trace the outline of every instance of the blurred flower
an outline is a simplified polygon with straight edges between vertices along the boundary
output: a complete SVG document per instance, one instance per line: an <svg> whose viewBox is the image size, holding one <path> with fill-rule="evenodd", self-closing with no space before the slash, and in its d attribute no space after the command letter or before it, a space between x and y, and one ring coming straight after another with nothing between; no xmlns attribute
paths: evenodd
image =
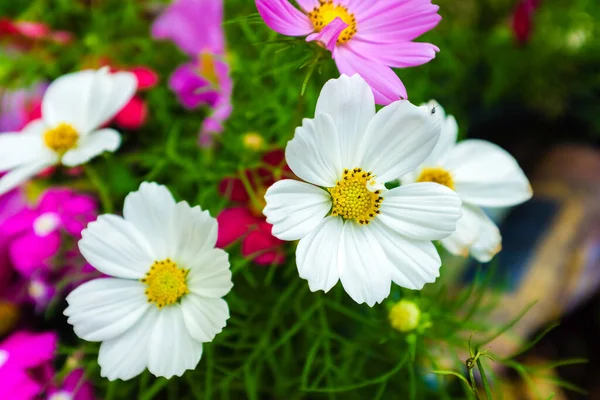
<svg viewBox="0 0 600 400"><path fill-rule="evenodd" d="M34 207L28 207L9 218L0 226L0 234L10 237L9 252L13 264L19 273L26 277L35 277L36 273L47 270L51 259L61 247L62 239L61 233L64 232L78 239L84 227L97 216L97 205L94 199L86 195L79 194L69 189L48 189L41 197L38 205ZM37 295L42 291L29 288ZM41 288L41 284L34 287Z"/></svg>
<svg viewBox="0 0 600 400"><path fill-rule="evenodd" d="M51 388L49 391L47 400L94 400L93 388L91 383L85 379L85 374L83 369L75 369L66 376L63 381L61 386L58 388Z"/></svg>
<svg viewBox="0 0 600 400"><path fill-rule="evenodd" d="M402 0L376 1L331 0L327 1L313 0L298 0L301 10L296 9L288 0L255 0L259 12L267 25L280 34L291 36L307 36L306 41L316 41L331 52L340 73L349 75L360 74L372 88L376 103L386 105L408 96L405 87L391 67L400 68L422 65L433 59L439 49L432 44L412 42L417 37L434 28L442 18L437 13L439 7L431 4L431 0L406 1Z"/></svg>
<svg viewBox="0 0 600 400"><path fill-rule="evenodd" d="M245 148L255 151L260 151L264 147L265 143L264 139L259 133L255 132L249 132L244 134L242 138L243 143Z"/></svg>
<svg viewBox="0 0 600 400"><path fill-rule="evenodd" d="M8 219L19 213L26 205L25 198L21 190L17 189L0 196L0 297L4 297L10 283L13 272L9 254L10 236L4 232L4 225L7 219Z"/></svg>
<svg viewBox="0 0 600 400"><path fill-rule="evenodd" d="M421 314L421 312L417 304L412 301L406 300L401 300L392 307L389 312L389 318L391 326L401 332L407 332L416 329L419 325Z"/></svg>
<svg viewBox="0 0 600 400"><path fill-rule="evenodd" d="M83 164L89 160L105 151L114 151L119 147L121 140L119 133L112 129L97 129L105 122L111 119L134 95L136 87L136 80L133 74L125 72L109 74L106 68L97 71L89 70L64 75L53 82L45 93L42 103L42 119L36 120L27 125L21 133L7 133L0 135L0 172L7 172L0 180L0 194L7 192L50 166L61 164L71 167Z"/></svg>
<svg viewBox="0 0 600 400"><path fill-rule="evenodd" d="M57 335L52 332L38 334L22 331L13 334L0 344L0 399L21 400L34 400L43 392L46 383L44 379L34 379L34 370L41 368L53 360L57 345Z"/></svg>
<svg viewBox="0 0 600 400"><path fill-rule="evenodd" d="M512 17L512 26L513 32L518 43L522 45L528 42L533 32L535 11L539 6L541 0L520 0L516 7Z"/></svg>
<svg viewBox="0 0 600 400"><path fill-rule="evenodd" d="M6 18L0 18L0 40L8 44L9 49L14 49L18 51L25 51L31 48L36 42L41 41L53 42L59 44L67 44L73 39L73 35L69 32L65 31L53 31L50 27L43 23L31 21L16 21Z"/></svg>
<svg viewBox="0 0 600 400"><path fill-rule="evenodd" d="M166 186L143 182L138 191L126 196L122 218L115 215L102 215L84 230L79 245L82 255L99 271L114 278L95 279L80 286L67 297L68 307L64 312L77 335L87 341L101 341L98 361L101 368L101 375L111 380L119 379L128 380L138 375L147 367L152 374L169 378L175 375L180 376L188 369L194 369L202 356L202 342L209 342L223 329L229 316L228 304L222 299L233 287L227 252L214 248L217 238L217 222L207 212L183 202L176 203Z"/></svg>
<svg viewBox="0 0 600 400"><path fill-rule="evenodd" d="M146 103L139 95L135 95L131 99L116 115L114 119L115 123L119 126L126 129L139 129L145 122L147 117L148 111ZM132 73L135 75L137 82L137 91L153 88L158 82L158 75L151 68L143 66L139 66L128 69L122 69L122 71L127 71ZM116 72L119 70L111 69L112 72Z"/></svg>
<svg viewBox="0 0 600 400"><path fill-rule="evenodd" d="M200 143L205 146L211 145L213 135L222 132L224 123L229 117L232 111L231 100L233 85L229 72L229 66L226 61L225 40L222 24L223 20L223 0L175 0L154 23L152 27L152 36L157 39L170 39L184 52L192 58L191 62L179 66L173 73L169 81L169 86L176 94L181 104L188 109L194 109L203 104L213 109L202 125L200 136Z"/></svg>
<svg viewBox="0 0 600 400"><path fill-rule="evenodd" d="M20 131L30 122L41 117L41 109L42 97L48 86L46 83L38 83L26 88L15 90L0 90L0 132L15 131Z"/></svg>
<svg viewBox="0 0 600 400"><path fill-rule="evenodd" d="M441 241L445 248L453 254L466 256L470 254L480 262L488 262L501 250L501 235L495 224L480 207L509 207L525 202L531 198L532 190L528 180L514 158L499 146L483 140L471 139L457 143L458 126L453 116L446 117L444 110L438 103L432 102L430 106L432 111L441 120L442 132L436 146L428 157L414 170L401 177L402 185L417 182L434 182L454 190L463 201L462 215L453 234Z"/></svg>
<svg viewBox="0 0 600 400"><path fill-rule="evenodd" d="M217 217L219 230L218 234L217 247L224 248L241 239L242 243L241 250L244 257L249 257L256 263L262 265L281 265L285 260L285 254L282 247L283 242L275 237L271 233L272 226L266 222L262 212L264 205L264 194L267 188L282 176L293 180L293 175L285 163L285 156L283 150L275 150L263 155L263 166L243 171L244 179L249 186L248 190L241 178L224 178L219 185L219 193L237 206L224 209Z"/></svg>
<svg viewBox="0 0 600 400"><path fill-rule="evenodd" d="M453 191L441 185L430 183L420 183L387 190L383 185L412 170L425 160L437 142L440 132L439 122L435 116L405 100L395 102L375 114L375 103L371 89L361 76L344 76L326 82L318 99L314 119L305 119L286 148L286 160L292 171L307 183L285 179L277 182L268 189L265 196L267 204L263 212L273 227L272 234L282 240L300 240L295 255L300 276L308 281L311 291L329 291L339 280L353 301L371 306L381 302L389 295L392 281L403 287L419 289L439 276L440 258L432 241L448 237L454 230L461 215L459 198Z"/></svg>
<svg viewBox="0 0 600 400"><path fill-rule="evenodd" d="M29 298L34 305L35 311L39 313L45 310L56 294L56 290L54 287L43 274L36 274L28 282L27 292Z"/></svg>

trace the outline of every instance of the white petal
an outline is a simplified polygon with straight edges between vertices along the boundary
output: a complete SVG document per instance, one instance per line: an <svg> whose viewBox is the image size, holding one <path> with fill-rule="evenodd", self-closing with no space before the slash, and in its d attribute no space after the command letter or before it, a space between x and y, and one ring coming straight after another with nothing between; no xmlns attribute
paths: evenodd
<svg viewBox="0 0 600 400"><path fill-rule="evenodd" d="M502 238L499 230L495 223L484 214L482 219L480 221L480 232L479 237L475 243L471 247L471 255L480 262L485 263L490 261L502 248Z"/></svg>
<svg viewBox="0 0 600 400"><path fill-rule="evenodd" d="M144 236L152 248L157 261L163 260L174 255L173 251L169 247L169 239L167 237L175 208L175 201L168 189L164 186L153 183L143 182L138 191L128 194L125 200L123 214L125 219L136 227Z"/></svg>
<svg viewBox="0 0 600 400"><path fill-rule="evenodd" d="M74 328L75 333L81 338L90 341L103 341L112 339L122 334L140 319L150 306L144 293L145 285L138 281L113 278L101 278L84 283L71 292L66 299L69 305L63 313L69 317L68 321Z"/></svg>
<svg viewBox="0 0 600 400"><path fill-rule="evenodd" d="M331 116L327 114L319 114L313 119L304 119L301 127L296 128L294 138L288 142L285 152L287 163L294 173L303 180L319 186L333 187L343 172L341 160L340 144L336 127Z"/></svg>
<svg viewBox="0 0 600 400"><path fill-rule="evenodd" d="M281 180L272 185L265 194L266 206L263 212L269 223L273 225L272 234L282 240L298 240L305 236L317 226L331 209L331 196L324 190L306 183L293 180Z"/></svg>
<svg viewBox="0 0 600 400"><path fill-rule="evenodd" d="M35 131L31 130L30 133L4 133L0 134L0 172L7 171L22 166L43 161L53 162L58 159L54 152L45 146L41 134L44 127L39 124L34 124Z"/></svg>
<svg viewBox="0 0 600 400"><path fill-rule="evenodd" d="M193 264L189 264L183 267L190 268L187 281L188 287L191 293L204 297L217 298L223 297L233 288L232 275L228 258L228 253L220 249L210 249L198 255Z"/></svg>
<svg viewBox="0 0 600 400"><path fill-rule="evenodd" d="M141 279L157 259L152 248L145 238L134 225L118 216L108 214L99 216L97 220L89 224L87 228L82 231L82 238L78 243L81 253L88 262L103 274L121 278L134 279Z"/></svg>
<svg viewBox="0 0 600 400"><path fill-rule="evenodd" d="M456 144L458 133L458 126L456 120L453 115L446 116L445 110L441 106L440 104L434 101L430 101L427 107L430 112L434 112L435 116L439 119L441 128L441 133L436 145L429 156L425 160L418 169L422 167L432 167L442 165L451 150Z"/></svg>
<svg viewBox="0 0 600 400"><path fill-rule="evenodd" d="M170 378L173 376L182 376L186 370L194 369L199 362L202 354L202 343L193 339L187 329L184 322L181 306L169 306L160 310L150 340L148 351L148 368L150 372L156 376Z"/></svg>
<svg viewBox="0 0 600 400"><path fill-rule="evenodd" d="M47 125L54 126L60 123L70 123L82 135L89 133L110 119L123 108L135 93L137 81L133 74L126 72L111 74L104 68L97 71L89 70L81 71L65 75L53 81L45 93L42 104L42 116Z"/></svg>
<svg viewBox="0 0 600 400"><path fill-rule="evenodd" d="M181 302L181 307L185 324L192 338L200 342L210 342L226 326L226 322L229 317L229 310L226 302L222 299L201 297L194 294L189 294L184 297Z"/></svg>
<svg viewBox="0 0 600 400"><path fill-rule="evenodd" d="M30 179L48 167L54 165L53 161L45 160L21 166L14 169L0 177L0 195L4 194Z"/></svg>
<svg viewBox="0 0 600 400"><path fill-rule="evenodd" d="M100 347L98 359L98 363L101 368L101 376L113 381L117 379L128 380L133 378L142 373L148 364L148 355L150 343L150 338L157 320L159 310L155 307L150 307L137 323L123 334L113 339L103 342Z"/></svg>
<svg viewBox="0 0 600 400"><path fill-rule="evenodd" d="M526 177L516 161L510 154L498 146L486 141L474 139L459 142L454 148L445 163L446 167L452 172L456 191L464 201L481 206L496 207L514 206L528 200L532 195L532 190Z"/></svg>
<svg viewBox="0 0 600 400"><path fill-rule="evenodd" d="M345 290L353 300L360 304L365 303L371 307L376 303L380 303L389 295L391 287L391 266L376 238L369 226L362 226L352 221L347 221L343 228L339 254L339 269L341 282Z"/></svg>
<svg viewBox="0 0 600 400"><path fill-rule="evenodd" d="M431 182L410 184L393 189L383 194L384 199L380 208L381 212L377 217L394 231L410 238L422 240L437 240L448 236L455 230L457 221L462 216L460 199L451 189Z"/></svg>
<svg viewBox="0 0 600 400"><path fill-rule="evenodd" d="M171 224L171 232L165 239L169 241L169 247L172 253L172 258L176 258L176 262L181 262L184 266L195 262L202 253L214 248L217 238L218 228L216 219L211 217L208 211L204 211L198 206L191 208L187 202L181 202L176 204L172 215Z"/></svg>
<svg viewBox="0 0 600 400"><path fill-rule="evenodd" d="M426 283L434 282L439 275L439 270L442 263L436 248L431 241L418 240L407 238L395 232L376 218L369 226L392 265L391 273L392 279L396 284L409 289L421 290Z"/></svg>
<svg viewBox="0 0 600 400"><path fill-rule="evenodd" d="M300 240L296 252L296 261L300 277L308 281L310 290L313 292L320 290L327 292L339 281L339 263L338 255L344 222L340 217L329 216L322 221L314 230Z"/></svg>
<svg viewBox="0 0 600 400"><path fill-rule="evenodd" d="M480 234L481 218L487 218L483 212L479 207L464 204L462 209L463 215L457 222L456 231L446 238L442 239L441 242L446 249L452 254L466 257L469 253L469 249L473 243L477 240Z"/></svg>
<svg viewBox="0 0 600 400"><path fill-rule="evenodd" d="M347 168L353 168L357 166L356 153L357 149L369 123L375 114L375 104L372 90L366 82L358 75L351 76L342 75L337 79L331 79L324 85L317 102L315 115L324 113L332 117L338 133L342 164Z"/></svg>
<svg viewBox="0 0 600 400"><path fill-rule="evenodd" d="M440 121L436 116L412 104L407 99L393 103L379 111L370 123L360 146L362 150L362 156L358 166L375 174L379 181L386 182L396 179L418 167L431 152L437 142L441 130Z"/></svg>
<svg viewBox="0 0 600 400"><path fill-rule="evenodd" d="M113 152L117 150L121 143L121 136L115 129L102 129L81 137L77 147L65 153L62 159L62 164L70 167L83 164L106 151Z"/></svg>

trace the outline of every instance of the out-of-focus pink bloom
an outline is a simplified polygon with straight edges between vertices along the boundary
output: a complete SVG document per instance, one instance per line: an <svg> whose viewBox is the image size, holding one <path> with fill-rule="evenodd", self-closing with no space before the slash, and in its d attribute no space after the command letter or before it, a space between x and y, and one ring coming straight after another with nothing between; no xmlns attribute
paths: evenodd
<svg viewBox="0 0 600 400"><path fill-rule="evenodd" d="M16 189L12 191L0 196L0 227L4 224L6 220L12 217L20 212L25 208L26 204L24 196L20 189ZM0 229L0 299L5 294L10 282L13 271L10 261L9 252L10 237L3 232L1 228Z"/></svg>
<svg viewBox="0 0 600 400"><path fill-rule="evenodd" d="M263 158L263 166L245 171L244 178L251 188L252 193L249 193L241 178L225 178L219 185L220 194L238 205L224 210L217 216L218 226L218 234L217 247L223 248L241 239L241 251L244 256L261 265L279 265L285 261L285 255L283 251L283 242L276 238L271 233L272 226L266 222L262 212L264 200L264 193L268 187L283 176L293 179L293 175L285 163L284 152L279 149L266 154Z"/></svg>
<svg viewBox="0 0 600 400"><path fill-rule="evenodd" d="M54 357L57 345L57 335L52 332L38 334L22 331L13 334L0 344L0 400L27 400L34 399L44 391L46 382L34 378L34 370L47 367Z"/></svg>
<svg viewBox="0 0 600 400"><path fill-rule="evenodd" d="M35 311L39 313L45 310L56 294L56 290L44 273L39 273L29 279L27 286L27 296L30 302L34 304Z"/></svg>
<svg viewBox="0 0 600 400"><path fill-rule="evenodd" d="M13 41L16 46L21 48L30 46L34 41L44 40L62 44L68 44L73 39L73 35L69 32L63 31L55 31L43 23L31 21L14 21L7 18L0 18L0 38L7 38Z"/></svg>
<svg viewBox="0 0 600 400"><path fill-rule="evenodd" d="M74 400L94 400L93 388L90 382L85 379L84 369L75 369L65 377L61 386L57 388L52 388L49 390L47 400L61 400L65 399Z"/></svg>
<svg viewBox="0 0 600 400"><path fill-rule="evenodd" d="M200 134L200 144L209 145L213 135L222 132L224 123L229 117L232 111L231 100L233 85L229 72L229 66L225 59L225 39L222 27L223 17L223 0L175 0L155 22L152 27L152 36L157 39L168 39L173 41L180 49L191 57L192 61L178 67L172 75L169 81L169 87L174 91L182 105L188 109L194 109L200 106L208 106L213 110L204 122Z"/></svg>
<svg viewBox="0 0 600 400"><path fill-rule="evenodd" d="M120 126L127 129L138 129L145 123L148 113L148 109L146 103L139 95L135 95L114 118L115 123ZM138 82L137 91L153 88L158 82L158 76L150 67L139 66L127 69L113 69L113 72L121 70L134 73Z"/></svg>
<svg viewBox="0 0 600 400"><path fill-rule="evenodd" d="M522 45L526 44L529 40L533 32L535 11L540 6L540 0L520 0L513 14L512 21L512 26L513 32L518 43Z"/></svg>
<svg viewBox="0 0 600 400"><path fill-rule="evenodd" d="M442 18L437 12L439 7L432 4L430 0L397 0L375 1L345 0L295 0L301 9L296 8L287 0L255 0L259 12L267 25L278 33L289 36L307 36L306 41L315 41L331 52L340 73L351 76L358 73L368 82L372 89L377 103L385 105L408 96L405 87L391 67L400 68L422 65L433 59L439 49L432 44L413 42L416 38L435 27Z"/></svg>
<svg viewBox="0 0 600 400"><path fill-rule="evenodd" d="M9 251L10 258L17 271L25 277L32 277L37 273L48 269L51 259L60 248L62 242L61 232L65 232L78 239L84 227L97 216L97 205L94 199L86 195L79 194L67 189L49 189L41 197L39 204L33 208L27 208L9 218L0 227L0 233L10 238Z"/></svg>
<svg viewBox="0 0 600 400"><path fill-rule="evenodd" d="M48 86L48 83L38 83L27 88L15 90L6 90L0 89L0 132L16 132L20 131L30 122L41 117L41 104L43 96Z"/></svg>

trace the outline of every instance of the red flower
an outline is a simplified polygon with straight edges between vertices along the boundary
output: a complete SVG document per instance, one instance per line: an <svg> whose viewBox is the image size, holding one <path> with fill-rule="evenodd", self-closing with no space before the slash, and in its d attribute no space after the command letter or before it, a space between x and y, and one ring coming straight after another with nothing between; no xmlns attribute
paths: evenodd
<svg viewBox="0 0 600 400"><path fill-rule="evenodd" d="M29 48L35 41L44 40L61 44L67 44L73 39L73 35L69 32L65 31L54 31L44 23L29 21L14 21L7 18L0 18L0 38L7 38L12 40L15 45L20 48Z"/></svg>
<svg viewBox="0 0 600 400"><path fill-rule="evenodd" d="M512 18L512 26L513 32L519 44L523 45L528 42L533 32L534 23L533 23L535 11L541 2L538 0L520 0L516 8Z"/></svg>
<svg viewBox="0 0 600 400"><path fill-rule="evenodd" d="M283 177L294 178L292 173L285 163L285 158L283 150L276 150L263 155L263 166L244 171L241 177L231 177L223 179L219 186L219 192L225 197L238 205L222 211L217 218L219 228L217 246L223 248L241 239L241 248L242 254L260 265L281 265L285 260L285 255L282 248L283 242L271 235L272 226L266 222L262 212L264 205L264 193L269 186Z"/></svg>
<svg viewBox="0 0 600 400"><path fill-rule="evenodd" d="M128 129L138 129L145 123L148 112L147 106L144 100L136 94L114 118L114 122L121 127ZM120 69L110 68L114 71L119 71L119 70L132 72L136 76L138 83L138 91L154 87L158 82L158 76L150 67L139 66L128 69Z"/></svg>

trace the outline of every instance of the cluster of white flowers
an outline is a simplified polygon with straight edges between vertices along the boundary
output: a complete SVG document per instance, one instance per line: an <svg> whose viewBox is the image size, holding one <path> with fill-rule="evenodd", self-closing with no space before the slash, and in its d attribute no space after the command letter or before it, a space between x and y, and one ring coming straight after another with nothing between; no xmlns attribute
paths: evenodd
<svg viewBox="0 0 600 400"><path fill-rule="evenodd" d="M507 207L528 200L532 193L528 181L513 157L497 146L481 140L466 140L456 144L458 128L454 119L435 103L420 108L403 99L376 112L373 92L360 76L342 76L325 84L316 106L315 119L305 119L286 148L286 161L299 180L280 180L267 189L264 213L273 227L273 235L283 240L298 241L296 260L300 276L308 281L311 291L329 291L339 281L356 303L379 304L389 295L392 282L409 289L419 289L439 276L441 259L432 241L439 240L452 253L488 261L502 248L499 230L480 207ZM202 343L209 342L225 327L230 312L223 298L233 287L228 254L216 248L217 222L207 212L183 202L176 203L166 187L144 182L137 192L127 195L122 216L102 215L84 230L78 248L90 264L109 277L93 280L78 287L67 297L68 307L64 312L79 338L101 342L99 357L102 375L110 379L131 379L147 368L156 376L173 377L196 367L202 355ZM0 172L9 172L0 178L0 193L4 193L52 164L79 165L104 151L116 151L121 141L117 131L97 128L114 116L135 92L135 78L129 73L110 74L107 70L85 71L61 77L50 86L43 100L42 118L26 127L22 133L0 135ZM400 179L402 185L388 190L384 184Z"/></svg>

